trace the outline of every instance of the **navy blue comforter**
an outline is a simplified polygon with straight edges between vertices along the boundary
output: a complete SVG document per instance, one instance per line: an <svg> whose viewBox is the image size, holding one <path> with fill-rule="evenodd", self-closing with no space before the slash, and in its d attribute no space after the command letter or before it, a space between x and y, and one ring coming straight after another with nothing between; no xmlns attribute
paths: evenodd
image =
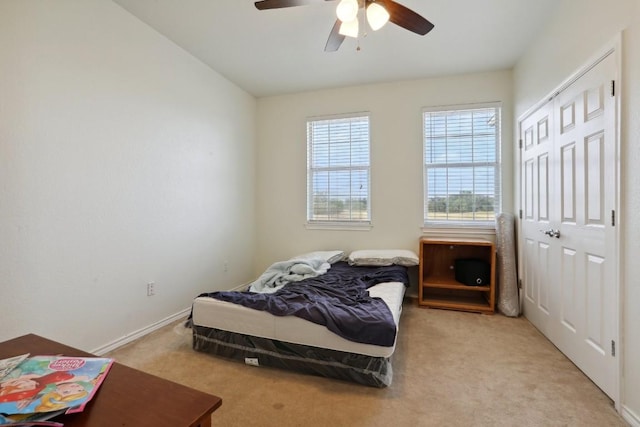
<svg viewBox="0 0 640 427"><path fill-rule="evenodd" d="M326 326L329 330L346 339L356 342L390 347L395 343L396 326L389 308L381 299L370 297L367 291L369 287L386 282L400 282L408 286L409 282L406 267L396 265L384 267L353 267L344 262L338 262L325 274L298 282L291 283L273 294L228 291L207 293L201 295L242 305L253 309L266 311L278 316L294 315L315 323Z"/></svg>

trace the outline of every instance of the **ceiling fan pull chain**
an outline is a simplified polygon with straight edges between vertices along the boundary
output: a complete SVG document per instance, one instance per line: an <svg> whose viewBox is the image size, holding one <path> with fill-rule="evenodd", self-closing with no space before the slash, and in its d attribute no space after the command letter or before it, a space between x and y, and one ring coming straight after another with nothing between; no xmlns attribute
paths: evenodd
<svg viewBox="0 0 640 427"><path fill-rule="evenodd" d="M365 2L362 2L362 6L360 10L361 16L360 18L363 23L362 28L362 35L356 38L357 44L356 51L360 53L361 49L360 43L361 39L367 36L367 23L365 11Z"/></svg>

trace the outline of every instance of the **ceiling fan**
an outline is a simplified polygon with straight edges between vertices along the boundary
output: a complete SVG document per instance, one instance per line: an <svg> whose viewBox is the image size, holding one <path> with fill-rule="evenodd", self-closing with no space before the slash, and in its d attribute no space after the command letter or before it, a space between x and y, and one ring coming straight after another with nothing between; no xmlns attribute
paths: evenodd
<svg viewBox="0 0 640 427"><path fill-rule="evenodd" d="M434 28L434 24L415 12L392 0L341 0L336 9L337 19L330 33L324 51L337 51L346 37L357 37L359 33L359 26L358 13L361 9L365 9L368 24L374 30L378 30L388 21L408 30L420 35L425 35ZM255 2L256 9L262 10L283 8L306 5L326 1L336 1L334 0L263 0Z"/></svg>

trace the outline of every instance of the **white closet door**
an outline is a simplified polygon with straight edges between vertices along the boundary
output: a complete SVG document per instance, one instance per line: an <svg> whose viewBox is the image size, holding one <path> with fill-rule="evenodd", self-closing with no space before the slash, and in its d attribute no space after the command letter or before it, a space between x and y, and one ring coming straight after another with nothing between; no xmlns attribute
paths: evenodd
<svg viewBox="0 0 640 427"><path fill-rule="evenodd" d="M521 222L523 245L523 268L521 273L524 286L524 312L528 319L542 332L550 338L553 332L552 315L554 302L552 288L556 282L554 275L559 266L553 264L558 260L557 246L544 232L551 229L551 209L554 203L552 199L553 183L555 179L553 167L553 139L550 133L553 127L553 102L550 101L521 122L522 158L521 156L522 207L523 214Z"/></svg>
<svg viewBox="0 0 640 427"><path fill-rule="evenodd" d="M616 180L616 103L610 88L616 74L615 55L609 55L541 108L521 122L523 145L521 160L523 211L522 217L524 310L525 316L607 394L615 399L617 395L617 366L612 346L617 339L617 322L618 314L616 272L616 237L612 217L616 204L617 185Z"/></svg>

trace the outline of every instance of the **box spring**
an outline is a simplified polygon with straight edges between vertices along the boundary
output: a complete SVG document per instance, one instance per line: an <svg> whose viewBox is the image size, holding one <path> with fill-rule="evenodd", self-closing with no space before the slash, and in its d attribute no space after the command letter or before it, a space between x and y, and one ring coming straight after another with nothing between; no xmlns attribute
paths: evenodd
<svg viewBox="0 0 640 427"><path fill-rule="evenodd" d="M385 387L390 385L392 381L392 369L390 358L384 357L377 357L291 343L210 328L193 324L193 346L195 350L249 363L246 359L255 359L259 365L285 369L296 372L338 379L375 387Z"/></svg>

